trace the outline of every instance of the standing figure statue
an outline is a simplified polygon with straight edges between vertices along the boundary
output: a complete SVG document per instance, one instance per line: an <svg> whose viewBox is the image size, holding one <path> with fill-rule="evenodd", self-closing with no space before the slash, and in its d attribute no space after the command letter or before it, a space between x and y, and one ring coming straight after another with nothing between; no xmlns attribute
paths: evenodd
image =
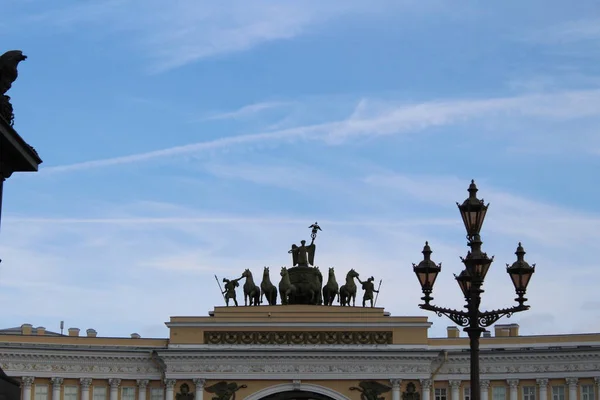
<svg viewBox="0 0 600 400"><path fill-rule="evenodd" d="M379 293L379 291L374 288L374 277L371 277L367 279L367 281L362 282L358 276L357 279L362 285L362 289L364 290L363 303L363 307L366 307L366 301L370 299L371 309L374 305L373 304L373 294L375 293Z"/></svg>
<svg viewBox="0 0 600 400"><path fill-rule="evenodd" d="M225 289L223 292L225 298L226 304L226 306L229 306L229 299L233 299L235 306L238 306L238 303L236 299L236 295L235 288L239 286L239 285L238 281L244 278L242 277L236 279L230 280L226 278L223 278L223 282L225 283Z"/></svg>

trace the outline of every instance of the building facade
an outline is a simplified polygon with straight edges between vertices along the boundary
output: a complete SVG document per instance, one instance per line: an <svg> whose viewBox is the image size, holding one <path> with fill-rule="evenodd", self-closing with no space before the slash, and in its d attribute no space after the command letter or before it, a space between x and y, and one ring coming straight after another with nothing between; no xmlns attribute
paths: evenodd
<svg viewBox="0 0 600 400"><path fill-rule="evenodd" d="M447 337L430 339L427 332L431 324L426 317L393 317L380 308L299 305L249 307L217 307L205 317L173 317L166 324L170 331L168 339L147 339L133 333L129 338L99 337L94 329L89 329L82 336L79 329L71 328L65 336L27 325L0 331L0 365L9 376L20 380L23 400L230 400L236 399L395 400L470 400L471 390L480 390L482 400L600 400L600 334L520 336L518 325L496 325L491 333L481 339L481 386L473 389L469 384L469 343L456 327L449 327Z"/></svg>

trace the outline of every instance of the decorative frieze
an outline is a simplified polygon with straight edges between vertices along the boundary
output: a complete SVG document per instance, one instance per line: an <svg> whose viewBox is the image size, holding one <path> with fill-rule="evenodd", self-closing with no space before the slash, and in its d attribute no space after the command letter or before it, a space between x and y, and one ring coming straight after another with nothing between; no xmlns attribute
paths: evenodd
<svg viewBox="0 0 600 400"><path fill-rule="evenodd" d="M149 352L143 355L132 356L126 353L120 356L113 351L104 354L96 352L88 352L79 350L73 351L58 349L54 351L38 351L11 349L0 349L0 366L9 375L31 374L36 376L55 377L80 377L101 376L106 377L127 376L133 378L147 378L160 379L160 371L152 361Z"/></svg>
<svg viewBox="0 0 600 400"><path fill-rule="evenodd" d="M236 346L215 348L211 351L201 350L162 349L157 351L153 360L150 352L136 353L127 350L121 355L113 349L104 353L97 351L55 349L37 352L30 349L0 348L0 365L9 376L60 378L132 379L141 381L166 378L193 379L200 377L207 379L230 375L234 379L243 379L247 376L269 375L292 379L313 379L316 375L338 380L342 376L385 380L400 376L415 380L427 377L431 372L431 363L438 354L429 350L415 351L390 350L386 346L374 347L367 353L340 346L331 347L306 345L312 350L308 351L301 345L269 345L262 351L247 352ZM481 378L490 379L504 379L517 377L521 374L528 379L538 379L539 388L546 387L548 378L595 377L600 369L600 351L562 352L482 354ZM466 354L450 354L447 361L440 370L438 376L445 380L469 379L469 360ZM571 386L575 387L576 382L570 380ZM423 390L428 386L423 380ZM87 381L82 380L82 388Z"/></svg>
<svg viewBox="0 0 600 400"><path fill-rule="evenodd" d="M342 345L391 344L393 335L391 331L340 332L332 331L316 331L312 332L301 331L279 332L238 332L205 332L204 337L205 343L216 345L226 345L239 344L250 345L254 344L271 345L298 344L321 345Z"/></svg>

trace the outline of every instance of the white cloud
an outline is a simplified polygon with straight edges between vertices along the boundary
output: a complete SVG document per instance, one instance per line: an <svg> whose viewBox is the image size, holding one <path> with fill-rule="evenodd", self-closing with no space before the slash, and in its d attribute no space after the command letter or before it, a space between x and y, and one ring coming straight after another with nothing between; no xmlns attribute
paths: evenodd
<svg viewBox="0 0 600 400"><path fill-rule="evenodd" d="M287 2L268 0L254 0L250 2L239 0L224 0L217 2L202 0L180 0L165 7L164 2L157 0L97 0L66 7L53 9L28 16L14 25L47 23L63 29L84 25L88 28L94 24L101 25L104 32L114 32L141 49L152 62L150 71L161 72L211 57L248 50L269 42L292 39L298 36L313 33L327 22L348 15L369 15L380 9L390 10L410 2L386 2L375 8L359 1L351 0L333 3L310 0Z"/></svg>
<svg viewBox="0 0 600 400"><path fill-rule="evenodd" d="M220 113L216 113L202 119L207 120L214 120L233 119L237 119L246 118L264 111L271 109L282 107L288 104L284 102L262 102L244 106L234 111Z"/></svg>
<svg viewBox="0 0 600 400"><path fill-rule="evenodd" d="M25 322L52 327L61 319L67 319L68 326L93 327L103 335L124 335L137 331L145 336L166 335L166 328L156 326L171 315L201 315L222 302L214 277L238 276L244 268L250 268L258 281L263 265L271 266L271 280L278 283L278 267L289 263L288 246L308 236L308 226L314 219L288 208L288 218L275 215L266 206L254 205L253 217L223 214L162 203L136 203L119 206L106 215L75 219L17 218L6 215L0 252L3 256L0 300L6 303L17 297L23 301L14 302L4 320L15 326ZM417 306L421 294L410 264L419 262L424 241L429 240L434 251L433 259L444 264L434 294L435 302L460 309L463 300L451 274L462 270L458 256L466 254L461 224L454 202L465 199L467 182L454 177L389 174L364 177L347 176L344 180L350 189L370 185L369 195L397 208L409 208L410 213L427 211L431 218L346 219L328 218L318 220L323 228L317 239L317 263L323 269L334 265L339 283L350 268L383 281L379 304L395 315L427 315L436 323L431 334L442 335L450 322L419 310ZM514 317L524 334L589 330L599 330L600 326L590 323L587 313L572 294L597 281L594 253L580 250L579 246L590 248L600 239L594 227L600 223L598 216L587 215L506 192L480 180L480 195L492 203L484 228L484 249L497 257L486 284L484 308L500 308L511 304L515 292L502 265L513 261L517 241L522 240L527 251L527 260L538 264L529 295L532 311ZM322 183L334 178L324 175L320 181L306 182L307 190L322 189L327 197L339 195L337 186L323 188ZM561 312L565 319L562 325L549 327L536 323L537 317ZM228 171L217 176L223 179L244 179L250 177ZM586 302L600 301L595 291L591 290L586 293ZM362 199L348 196L345 201L353 203ZM260 182L264 185L279 184L276 180Z"/></svg>
<svg viewBox="0 0 600 400"><path fill-rule="evenodd" d="M551 121L557 121L600 116L600 111L596 105L600 100L600 90L583 90L500 98L473 100L452 100L400 105L389 103L371 103L362 99L349 118L341 120L259 133L240 135L131 155L45 168L43 173L69 171L118 165L140 162L161 158L197 153L251 144L288 142L294 140L318 140L331 144L340 144L357 137L391 135L418 131L432 127L456 124L478 118L500 117L504 120L524 118L539 118Z"/></svg>

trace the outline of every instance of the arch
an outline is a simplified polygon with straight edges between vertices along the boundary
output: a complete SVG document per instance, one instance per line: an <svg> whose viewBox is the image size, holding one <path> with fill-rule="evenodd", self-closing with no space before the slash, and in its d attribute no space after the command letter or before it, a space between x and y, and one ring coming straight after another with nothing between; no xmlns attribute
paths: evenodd
<svg viewBox="0 0 600 400"><path fill-rule="evenodd" d="M265 397L284 392L312 392L323 395L335 400L350 400L349 398L338 392L329 388L319 385L302 383L298 385L290 383L288 384L282 384L271 386L256 392L246 397L244 400L260 400Z"/></svg>

